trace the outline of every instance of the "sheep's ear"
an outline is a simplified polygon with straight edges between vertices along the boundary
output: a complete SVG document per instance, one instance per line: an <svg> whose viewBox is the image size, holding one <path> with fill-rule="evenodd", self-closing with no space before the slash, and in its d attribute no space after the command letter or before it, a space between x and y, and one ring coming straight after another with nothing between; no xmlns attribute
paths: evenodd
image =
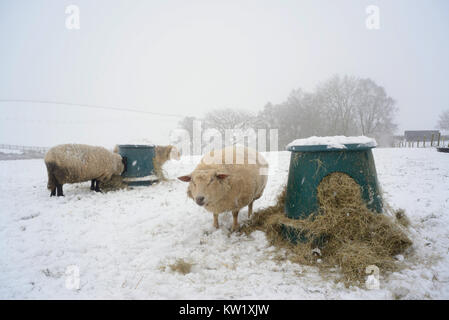
<svg viewBox="0 0 449 320"><path fill-rule="evenodd" d="M217 173L216 176L219 180L222 180L228 177L229 175L230 174Z"/></svg>
<svg viewBox="0 0 449 320"><path fill-rule="evenodd" d="M191 180L191 176L189 175L184 175L186 176L182 176L178 177L178 179L184 182L190 182Z"/></svg>

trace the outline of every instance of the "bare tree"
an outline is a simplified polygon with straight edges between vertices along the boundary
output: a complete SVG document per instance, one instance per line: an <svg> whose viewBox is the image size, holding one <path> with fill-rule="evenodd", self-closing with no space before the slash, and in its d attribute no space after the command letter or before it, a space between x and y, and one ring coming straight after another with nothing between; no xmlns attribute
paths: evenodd
<svg viewBox="0 0 449 320"><path fill-rule="evenodd" d="M442 129L443 130L449 130L449 110L446 110L440 114L438 124L438 128Z"/></svg>
<svg viewBox="0 0 449 320"><path fill-rule="evenodd" d="M296 138L305 137L308 133L313 134L318 131L320 114L315 106L312 106L313 97L309 94L305 93L300 89L292 91L286 101L278 105L267 104L264 108L258 115L259 125L267 129L278 129L279 139L279 146L283 147Z"/></svg>
<svg viewBox="0 0 449 320"><path fill-rule="evenodd" d="M362 79L346 76L342 78L338 76L334 76L329 80L320 85L315 93L318 103L324 107L323 111L326 115L323 123L328 127L327 134L334 135L356 135L360 134L376 138L380 143L385 143L387 137L392 137L393 133L397 126L394 122L394 116L397 110L395 106L395 101L387 95L384 88L377 85L372 79Z"/></svg>
<svg viewBox="0 0 449 320"><path fill-rule="evenodd" d="M376 138L381 145L390 142L385 138L392 138L395 128L394 117L396 112L395 101L387 95L384 88L377 85L372 79L361 79L356 77L336 75L318 85L315 91L309 93L299 89L293 90L284 102L274 105L269 103L255 116L247 111L228 108L214 110L206 114L204 118L203 129L209 129L208 136L216 136L218 132L226 139L226 130L232 130L239 131L243 136L252 129L278 129L278 146L283 148L294 139L307 137L315 135L364 135ZM191 133L193 118L184 118L180 125ZM224 142L225 145L235 142L235 138ZM206 145L211 141L205 141Z"/></svg>
<svg viewBox="0 0 449 320"><path fill-rule="evenodd" d="M330 135L351 135L355 134L356 129L355 119L356 107L357 79L353 77L345 76L342 78L336 74L330 79L320 84L317 88L315 93L317 103L322 106L323 110L326 113L325 122L321 124L325 126L325 131Z"/></svg>
<svg viewBox="0 0 449 320"><path fill-rule="evenodd" d="M357 84L356 97L356 121L361 134L374 137L380 140L387 136L392 136L397 126L394 122L394 116L397 111L394 99L388 96L387 95L383 87L379 86L371 79L359 79Z"/></svg>
<svg viewBox="0 0 449 320"><path fill-rule="evenodd" d="M185 129L189 134L191 139L193 136L193 128L194 120L198 120L197 118L190 116L186 116L188 117L184 117L178 124L179 128Z"/></svg>
<svg viewBox="0 0 449 320"><path fill-rule="evenodd" d="M207 113L204 118L204 126L207 128L213 128L219 130L223 135L227 129L244 129L252 126L255 118L253 114L244 110L235 109L227 108L217 109Z"/></svg>
<svg viewBox="0 0 449 320"><path fill-rule="evenodd" d="M284 146L294 139L317 135L365 135L374 137L382 144L386 142L385 136L391 138L396 127L393 121L396 110L394 100L386 94L385 90L370 79L362 79L347 76L341 77L336 75L320 84L313 93L306 93L300 89L292 91L286 101L278 105L267 104L258 115L259 120L268 128L277 128L279 132L279 145Z"/></svg>
<svg viewBox="0 0 449 320"><path fill-rule="evenodd" d="M225 145L227 145L239 142L249 129L255 128L257 118L250 112L243 110L227 108L217 109L207 113L204 118L204 125L205 129L213 129L218 131L222 136ZM228 129L228 135L225 134Z"/></svg>

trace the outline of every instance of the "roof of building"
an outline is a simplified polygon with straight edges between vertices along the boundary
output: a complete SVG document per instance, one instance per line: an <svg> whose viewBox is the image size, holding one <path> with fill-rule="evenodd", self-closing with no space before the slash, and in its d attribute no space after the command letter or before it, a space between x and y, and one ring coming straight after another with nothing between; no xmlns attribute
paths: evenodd
<svg viewBox="0 0 449 320"><path fill-rule="evenodd" d="M438 130L409 130L404 132L404 138L409 141L414 141L426 139L426 140L430 140L432 137L432 135L434 135L434 139L436 139L440 133Z"/></svg>

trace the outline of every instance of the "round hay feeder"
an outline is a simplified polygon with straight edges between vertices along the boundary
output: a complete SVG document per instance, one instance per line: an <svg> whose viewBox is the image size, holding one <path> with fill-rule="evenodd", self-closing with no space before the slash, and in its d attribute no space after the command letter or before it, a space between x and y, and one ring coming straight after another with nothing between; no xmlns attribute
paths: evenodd
<svg viewBox="0 0 449 320"><path fill-rule="evenodd" d="M304 139L295 141L288 145L287 150L292 151L291 156L285 203L285 212L287 217L291 219L305 219L311 214L317 212L319 208L317 196L317 190L320 183L325 177L333 173L338 172L349 175L361 187L361 195L368 208L378 213L382 213L383 205L379 190L376 170L371 149L376 146L375 141L362 136L361 143L335 143L335 138L330 144L311 144L314 140ZM297 230L292 230L289 226L283 225L284 233L292 242L301 241L301 236ZM358 141L347 137L341 141Z"/></svg>
<svg viewBox="0 0 449 320"><path fill-rule="evenodd" d="M118 153L123 157L127 157L127 167L124 173L122 174L123 182L130 186L147 186L157 182L157 178L154 174L154 169L153 160L155 156L155 147L152 145L118 145Z"/></svg>

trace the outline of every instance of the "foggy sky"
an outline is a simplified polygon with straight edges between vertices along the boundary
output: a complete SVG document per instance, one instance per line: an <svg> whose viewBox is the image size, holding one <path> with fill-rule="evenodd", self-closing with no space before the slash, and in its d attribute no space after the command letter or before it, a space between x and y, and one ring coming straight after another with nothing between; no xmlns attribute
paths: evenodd
<svg viewBox="0 0 449 320"><path fill-rule="evenodd" d="M397 101L399 132L406 130L435 128L439 114L449 107L449 2L445 0L435 1L404 0L376 1L347 0L341 1L155 1L81 0L65 1L43 0L0 0L0 99L33 99L130 108L174 114L200 116L211 109L223 107L242 108L257 113L267 102L282 103L292 89L313 90L318 83L336 74L369 77L386 89L387 93ZM109 145L144 138L160 143L168 143L168 132L177 125L179 118L51 105L0 102L0 143L49 146L59 143L74 142ZM65 26L65 7L75 3L80 9L80 30L68 30ZM368 30L365 25L366 5L377 5L380 10L380 30Z"/></svg>

